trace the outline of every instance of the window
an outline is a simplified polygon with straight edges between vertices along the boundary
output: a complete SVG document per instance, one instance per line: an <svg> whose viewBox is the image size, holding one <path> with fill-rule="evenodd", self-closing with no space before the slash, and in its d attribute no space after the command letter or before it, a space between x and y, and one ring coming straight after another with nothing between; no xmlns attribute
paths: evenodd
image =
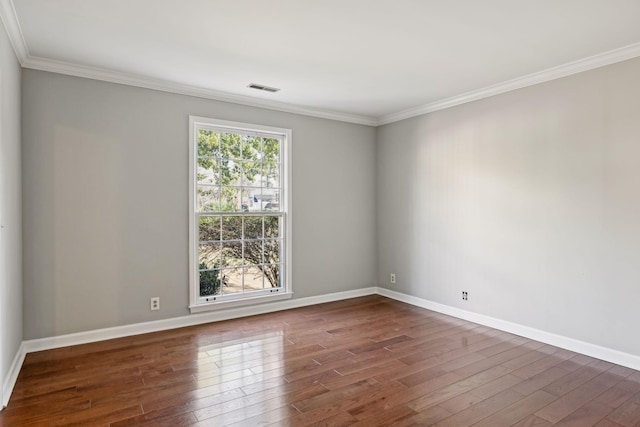
<svg viewBox="0 0 640 427"><path fill-rule="evenodd" d="M288 183L291 136L291 130L195 117L190 117L190 305L192 313L222 306L239 305L291 297L289 253L291 249L290 238L291 220Z"/></svg>

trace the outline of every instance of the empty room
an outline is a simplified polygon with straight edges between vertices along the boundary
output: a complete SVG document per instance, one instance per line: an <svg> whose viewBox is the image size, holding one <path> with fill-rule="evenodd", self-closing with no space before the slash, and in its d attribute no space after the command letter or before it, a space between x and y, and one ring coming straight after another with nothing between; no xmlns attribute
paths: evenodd
<svg viewBox="0 0 640 427"><path fill-rule="evenodd" d="M0 426L314 426L640 426L640 58L640 0L357 0L329 1L185 0L0 0Z"/></svg>

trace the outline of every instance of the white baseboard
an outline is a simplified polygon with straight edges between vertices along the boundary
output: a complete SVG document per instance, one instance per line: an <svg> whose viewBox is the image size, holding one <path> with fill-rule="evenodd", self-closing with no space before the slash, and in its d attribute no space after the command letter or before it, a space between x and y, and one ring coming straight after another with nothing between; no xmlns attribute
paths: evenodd
<svg viewBox="0 0 640 427"><path fill-rule="evenodd" d="M376 294L377 287L366 288L323 295L262 304L207 312L167 319L114 327L50 337L45 338L28 340L23 342L26 353L94 342L111 339L196 325L256 315L323 303Z"/></svg>
<svg viewBox="0 0 640 427"><path fill-rule="evenodd" d="M371 287L354 290L263 304L253 306L228 309L215 312L209 312L160 320L63 335L38 339L27 340L22 342L10 368L8 375L3 384L3 397L2 408L7 405L27 353L33 352L130 336L225 320L250 316L347 299L376 294L377 288Z"/></svg>
<svg viewBox="0 0 640 427"><path fill-rule="evenodd" d="M25 344L26 343L22 342L13 360L3 384L2 383L3 391L2 397L3 395L2 407L6 407L9 401L12 392L17 380L22 365L27 353L25 349Z"/></svg>
<svg viewBox="0 0 640 427"><path fill-rule="evenodd" d="M26 354L32 352L142 334L255 315L376 294L430 310L483 325L593 357L640 371L640 356L630 354L503 320L445 305L380 287L370 287L355 290L276 302L253 306L228 309L217 312L209 312L161 320L76 333L46 338L23 341L13 361L8 375L3 384L3 407L7 404Z"/></svg>
<svg viewBox="0 0 640 427"><path fill-rule="evenodd" d="M572 351L640 371L640 356L627 353L586 342L503 320L445 305L380 287L377 287L377 294L393 299L444 314L507 332L547 344Z"/></svg>

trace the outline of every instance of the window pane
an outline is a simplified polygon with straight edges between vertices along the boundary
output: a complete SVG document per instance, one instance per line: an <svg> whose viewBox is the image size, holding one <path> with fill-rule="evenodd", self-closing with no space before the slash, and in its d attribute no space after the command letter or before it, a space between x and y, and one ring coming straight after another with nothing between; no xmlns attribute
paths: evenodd
<svg viewBox="0 0 640 427"><path fill-rule="evenodd" d="M215 157L219 149L219 135L216 131L206 130L199 129L197 138L198 140L198 145L197 149L198 153L198 157Z"/></svg>
<svg viewBox="0 0 640 427"><path fill-rule="evenodd" d="M237 186L241 185L241 180L242 166L240 161L226 158L222 158L220 161L220 170L221 178L220 178L222 185L226 185Z"/></svg>
<svg viewBox="0 0 640 427"><path fill-rule="evenodd" d="M240 134L232 133L222 133L220 136L220 155L228 159L241 159L241 150L240 141L242 136Z"/></svg>
<svg viewBox="0 0 640 427"><path fill-rule="evenodd" d="M280 143L279 139L271 138L263 138L263 161L268 162L279 162L280 158Z"/></svg>
<svg viewBox="0 0 640 427"><path fill-rule="evenodd" d="M222 216L222 239L227 241L232 240L241 240L242 236L242 216Z"/></svg>
<svg viewBox="0 0 640 427"><path fill-rule="evenodd" d="M221 254L222 248L220 243L204 243L199 245L199 269L212 269L220 267L221 263Z"/></svg>
<svg viewBox="0 0 640 427"><path fill-rule="evenodd" d="M244 287L245 291L258 290L263 289L264 283L264 275L262 271L262 266L254 265L245 268L244 283Z"/></svg>
<svg viewBox="0 0 640 427"><path fill-rule="evenodd" d="M242 242L222 242L222 267L230 267L241 266L243 263L242 246Z"/></svg>
<svg viewBox="0 0 640 427"><path fill-rule="evenodd" d="M241 211L244 212L249 212L250 208L251 199L250 194L250 190L244 188L242 189L241 190Z"/></svg>
<svg viewBox="0 0 640 427"><path fill-rule="evenodd" d="M279 216L264 216L264 238L275 238L282 237L280 233L281 226L281 222L282 218Z"/></svg>
<svg viewBox="0 0 640 427"><path fill-rule="evenodd" d="M239 188L239 193L240 201L237 207L236 211L241 212L247 212L248 210L249 196L249 192L246 188L241 188L240 190Z"/></svg>
<svg viewBox="0 0 640 427"><path fill-rule="evenodd" d="M281 241L279 240L264 240L264 262L271 264L279 263L281 255L280 253Z"/></svg>
<svg viewBox="0 0 640 427"><path fill-rule="evenodd" d="M262 157L261 153L262 149L262 138L260 137L245 135L242 139L242 158L250 160L257 160Z"/></svg>
<svg viewBox="0 0 640 427"><path fill-rule="evenodd" d="M280 194L279 189L266 189L263 191L267 192L268 190L268 195L264 196L267 201L263 204L263 211L281 211L280 200Z"/></svg>
<svg viewBox="0 0 640 427"><path fill-rule="evenodd" d="M220 277L219 270L201 270L199 273L199 288L201 297L220 294L221 292L221 282Z"/></svg>
<svg viewBox="0 0 640 427"><path fill-rule="evenodd" d="M250 198L252 203L249 208L250 211L258 211L262 212L267 211L280 211L280 206L279 201L280 193L279 189L269 188L256 188L258 189L251 188L249 191Z"/></svg>
<svg viewBox="0 0 640 427"><path fill-rule="evenodd" d="M242 178L242 186L249 186L262 185L261 173L262 171L261 165L259 161L242 161L242 169L243 173Z"/></svg>
<svg viewBox="0 0 640 427"><path fill-rule="evenodd" d="M280 272L282 269L281 264L269 264L263 266L264 276L265 274L265 280L264 284L265 288L271 288L280 287Z"/></svg>
<svg viewBox="0 0 640 427"><path fill-rule="evenodd" d="M217 241L221 239L221 218L216 216L200 216L199 221L199 241Z"/></svg>
<svg viewBox="0 0 640 427"><path fill-rule="evenodd" d="M245 261L245 265L254 264L261 264L264 262L263 255L263 240L257 240L255 241L245 241L244 256Z"/></svg>
<svg viewBox="0 0 640 427"><path fill-rule="evenodd" d="M197 174L196 178L198 183L214 185L212 184L221 184L220 164L218 159L202 158L198 158Z"/></svg>
<svg viewBox="0 0 640 427"><path fill-rule="evenodd" d="M221 191L221 206L220 210L223 212L240 212L244 211L242 203L243 194L243 190L241 188L233 187L222 187L220 191Z"/></svg>
<svg viewBox="0 0 640 427"><path fill-rule="evenodd" d="M245 239L258 239L262 238L262 216L245 216L244 219L244 233L243 235Z"/></svg>
<svg viewBox="0 0 640 427"><path fill-rule="evenodd" d="M220 196L220 187L204 186L198 185L197 190L197 212L216 212L220 210L221 203Z"/></svg>
<svg viewBox="0 0 640 427"><path fill-rule="evenodd" d="M262 202L262 189L255 187L249 187L245 189L247 194L247 211L253 212L256 211L261 211L263 203Z"/></svg>
<svg viewBox="0 0 640 427"><path fill-rule="evenodd" d="M244 270L241 266L236 268L228 268L220 270L222 286L221 287L222 291L220 292L223 294L227 294L243 292L243 272Z"/></svg>
<svg viewBox="0 0 640 427"><path fill-rule="evenodd" d="M279 163L275 162L263 162L262 167L263 183L264 186L269 188L274 187L280 187L280 176Z"/></svg>

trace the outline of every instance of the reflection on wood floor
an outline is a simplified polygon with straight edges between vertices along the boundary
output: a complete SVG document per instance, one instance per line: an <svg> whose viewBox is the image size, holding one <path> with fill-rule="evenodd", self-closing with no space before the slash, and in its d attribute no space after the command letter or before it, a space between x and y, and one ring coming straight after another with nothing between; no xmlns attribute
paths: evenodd
<svg viewBox="0 0 640 427"><path fill-rule="evenodd" d="M0 415L0 426L40 425L193 426L317 425L398 426L416 425L539 426L558 425L591 426L640 426L640 372L378 296L369 296L270 314L28 354L8 406Z"/></svg>

